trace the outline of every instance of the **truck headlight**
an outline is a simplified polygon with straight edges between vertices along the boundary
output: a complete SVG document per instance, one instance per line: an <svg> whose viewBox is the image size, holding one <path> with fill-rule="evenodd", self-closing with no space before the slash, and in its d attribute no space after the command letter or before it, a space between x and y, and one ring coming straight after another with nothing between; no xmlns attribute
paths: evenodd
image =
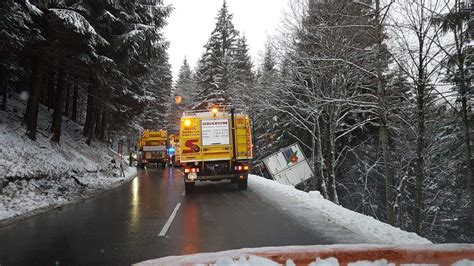
<svg viewBox="0 0 474 266"><path fill-rule="evenodd" d="M190 173L189 172L188 177L189 180L193 180L197 179L197 173Z"/></svg>

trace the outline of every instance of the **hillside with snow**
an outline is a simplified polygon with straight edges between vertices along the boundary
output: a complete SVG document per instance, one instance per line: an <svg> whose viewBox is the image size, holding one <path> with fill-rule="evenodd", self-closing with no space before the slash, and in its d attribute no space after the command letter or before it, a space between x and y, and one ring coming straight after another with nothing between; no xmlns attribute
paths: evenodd
<svg viewBox="0 0 474 266"><path fill-rule="evenodd" d="M125 177L120 177L120 172L111 162L113 158L119 163L119 157L103 143L93 142L91 146L85 145L85 138L82 134L82 126L68 119L63 118L63 128L60 145L55 144L50 141L51 120L52 112L42 105L38 116L38 132L36 142L25 136L26 128L23 122L23 116L26 106L26 99L14 94L8 103L6 112L0 112L0 222L12 218L26 216L92 195L101 190L114 187L128 179L136 172L134 168L128 168L124 162Z"/></svg>

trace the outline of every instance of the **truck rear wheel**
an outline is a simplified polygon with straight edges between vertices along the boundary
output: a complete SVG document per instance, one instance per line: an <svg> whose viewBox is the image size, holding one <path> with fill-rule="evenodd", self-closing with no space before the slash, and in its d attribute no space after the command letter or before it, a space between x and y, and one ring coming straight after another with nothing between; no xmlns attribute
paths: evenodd
<svg viewBox="0 0 474 266"><path fill-rule="evenodd" d="M241 190L246 190L248 185L248 179L242 179L244 180L240 180L238 183L238 189Z"/></svg>
<svg viewBox="0 0 474 266"><path fill-rule="evenodd" d="M185 190L186 194L189 194L193 192L195 188L195 183L185 183Z"/></svg>

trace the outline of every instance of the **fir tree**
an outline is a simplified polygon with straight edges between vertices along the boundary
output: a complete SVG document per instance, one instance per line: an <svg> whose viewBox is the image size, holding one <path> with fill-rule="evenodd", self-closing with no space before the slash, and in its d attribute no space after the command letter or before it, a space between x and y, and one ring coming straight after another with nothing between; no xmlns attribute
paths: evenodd
<svg viewBox="0 0 474 266"><path fill-rule="evenodd" d="M231 80L231 90L233 97L232 105L247 109L247 113L249 110L249 103L253 89L255 81L255 74L253 73L252 66L253 68L251 57L250 57L246 39L244 35L237 40L236 48L233 60L234 61L233 70L234 68L234 73Z"/></svg>
<svg viewBox="0 0 474 266"><path fill-rule="evenodd" d="M453 41L447 44L441 41L437 44L445 54L444 67L446 71L446 82L454 85L452 89L456 92L457 97L456 106L451 106L460 119L460 123L462 128L463 140L465 177L467 190L470 198L469 211L469 216L465 216L466 224L470 224L471 240L474 237L474 165L472 151L472 112L471 107L472 85L472 67L473 55L472 38L474 34L474 30L472 2L459 0L456 0L451 3L449 10L443 14L437 16L435 24L441 25L444 33L452 36Z"/></svg>
<svg viewBox="0 0 474 266"><path fill-rule="evenodd" d="M208 41L204 47L205 51L199 63L196 75L200 91L200 97L199 102L194 108L205 108L210 104L214 103L219 104L228 104L232 102L230 87L233 71L235 71L234 56L236 52L239 33L234 27L232 20L232 14L229 13L225 0L222 7L218 13L216 25Z"/></svg>

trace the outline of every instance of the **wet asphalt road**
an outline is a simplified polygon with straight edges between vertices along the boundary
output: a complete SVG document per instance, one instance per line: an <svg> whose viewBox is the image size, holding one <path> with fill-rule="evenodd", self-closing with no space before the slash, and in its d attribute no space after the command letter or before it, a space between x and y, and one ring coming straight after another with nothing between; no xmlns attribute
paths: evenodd
<svg viewBox="0 0 474 266"><path fill-rule="evenodd" d="M309 228L272 204L271 199L261 197L250 187L245 191L238 191L235 184L221 183L212 183L199 185L194 193L185 196L184 190L183 175L179 169L152 169L140 173L133 181L93 199L67 206L53 212L30 219L0 230L0 265L124 265L165 256L218 251L248 247L327 244L342 243L346 241L329 237L327 232L318 232ZM160 236L172 213L176 213L164 236ZM349 240L352 233L341 227L334 230L343 232Z"/></svg>

